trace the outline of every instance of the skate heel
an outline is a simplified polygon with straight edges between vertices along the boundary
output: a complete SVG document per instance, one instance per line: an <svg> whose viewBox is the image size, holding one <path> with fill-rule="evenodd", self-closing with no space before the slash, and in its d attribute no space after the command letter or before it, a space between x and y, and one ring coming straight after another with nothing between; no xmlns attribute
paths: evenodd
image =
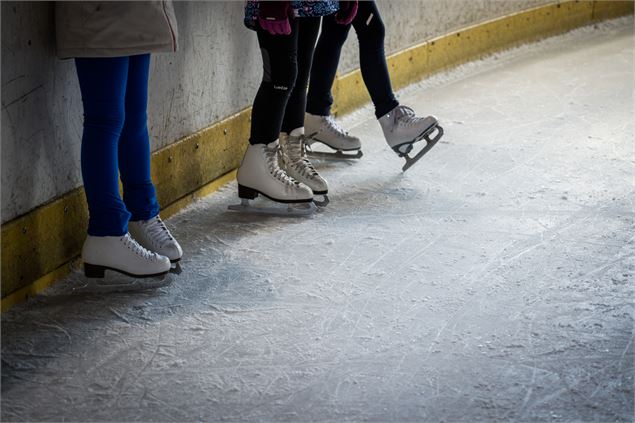
<svg viewBox="0 0 635 423"><path fill-rule="evenodd" d="M238 192L239 198L244 199L248 199L252 200L256 198L258 195L258 191L255 190L251 188L243 186L239 184L238 187Z"/></svg>
<svg viewBox="0 0 635 423"><path fill-rule="evenodd" d="M88 263L84 263L84 272L86 277L89 278L104 278L105 276L105 272L106 268L102 266L90 264Z"/></svg>

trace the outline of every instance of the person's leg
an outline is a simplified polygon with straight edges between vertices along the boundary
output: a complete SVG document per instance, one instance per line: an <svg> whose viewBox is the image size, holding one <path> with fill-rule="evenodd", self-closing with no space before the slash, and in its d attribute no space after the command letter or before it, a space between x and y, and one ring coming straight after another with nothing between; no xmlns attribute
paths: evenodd
<svg viewBox="0 0 635 423"><path fill-rule="evenodd" d="M274 201L286 203L311 202L313 197L310 188L293 180L278 165L279 146L278 141L287 102L295 84L297 74L298 24L299 18L290 21L291 35L273 35L262 29L256 31L263 61L263 78L252 108L250 143L237 173L238 195L244 200L254 199L261 193ZM237 206L241 211L243 206Z"/></svg>
<svg viewBox="0 0 635 423"><path fill-rule="evenodd" d="M132 215L131 221L146 220L158 215L159 205L156 198L156 191L151 179L150 166L150 146L147 123L148 80L149 76L150 54L130 56L127 86L125 97L125 120L119 143L119 167L124 193L124 203Z"/></svg>
<svg viewBox="0 0 635 423"><path fill-rule="evenodd" d="M170 268L170 260L165 257L149 252L132 239L128 233L128 222L131 215L126 208L119 194L118 146L125 119L125 98L130 60L128 56L115 58L76 58L76 64L84 108L84 129L82 141L81 163L84 186L89 208L89 220L88 235L82 248L85 275L90 278L104 278L106 270L115 270L131 276L146 277L157 276L167 273Z"/></svg>
<svg viewBox="0 0 635 423"><path fill-rule="evenodd" d="M361 149L361 142L359 138L351 135L338 124L329 113L333 102L331 91L336 74L342 48L352 25L341 25L336 22L334 15L323 17L322 28L313 58L313 64L307 99L306 116L304 122L309 145L315 142L324 144L339 152L325 154L330 155L341 157L341 151L355 151ZM362 156L355 154L348 158L357 158Z"/></svg>
<svg viewBox="0 0 635 423"><path fill-rule="evenodd" d="M268 144L278 139L286 106L296 81L297 71L298 25L298 18L291 21L291 35L273 35L262 29L257 30L258 39L263 61L263 78L253 104L250 144Z"/></svg>
<svg viewBox="0 0 635 423"><path fill-rule="evenodd" d="M294 87L287 103L281 128L282 132L289 133L293 130L304 126L304 117L306 108L307 96L307 87L313 59L313 55L320 26L320 17L298 18L297 65L297 75Z"/></svg>
<svg viewBox="0 0 635 423"><path fill-rule="evenodd" d="M363 79L375 107L375 114L378 119L399 105L392 90L384 49L385 28L375 1L360 1L358 12L352 24L355 29L359 43L360 67Z"/></svg>
<svg viewBox="0 0 635 423"><path fill-rule="evenodd" d="M128 57L116 58L76 58L76 65L84 110L84 125L81 150L81 165L83 181L89 209L89 217L88 234L94 236L120 236L127 233L127 226L130 215L119 194L118 155L118 145L125 118L125 95L128 71Z"/></svg>
<svg viewBox="0 0 635 423"><path fill-rule="evenodd" d="M342 47L348 36L351 25L341 25L335 22L334 14L322 18L322 26L313 57L309 86L306 111L312 115L326 116L330 115L330 109L333 103L333 98L331 93L331 89L335 78Z"/></svg>
<svg viewBox="0 0 635 423"><path fill-rule="evenodd" d="M132 215L129 224L129 231L135 240L148 250L156 252L167 257L172 261L178 261L182 256L182 249L158 215L160 210L156 195L156 191L152 181L150 168L151 160L150 144L147 123L148 84L150 63L150 54L130 56L125 102L125 120L119 143L119 167L124 193L124 203Z"/></svg>
<svg viewBox="0 0 635 423"><path fill-rule="evenodd" d="M408 158L403 169L404 171L415 162L435 144L443 134L442 128L438 127L437 119L432 116L422 118L416 116L414 111L410 108L399 104L392 90L384 49L385 28L375 1L362 1L353 24L359 40L360 62L360 68L364 81L375 107L375 114L379 121L388 145L400 156L407 156L413 148L413 143L426 139L426 146L412 159ZM438 128L435 136L430 135Z"/></svg>
<svg viewBox="0 0 635 423"><path fill-rule="evenodd" d="M306 103L307 88L316 40L319 30L321 17L315 18L301 18L299 25L298 48L298 74L295 86L286 108L280 136L280 146L282 153L282 168L294 179L305 184L310 187L314 195L326 195L328 191L328 184L325 179L321 177L306 156L305 151L304 123ZM315 203L323 205L329 204L325 197L324 200Z"/></svg>

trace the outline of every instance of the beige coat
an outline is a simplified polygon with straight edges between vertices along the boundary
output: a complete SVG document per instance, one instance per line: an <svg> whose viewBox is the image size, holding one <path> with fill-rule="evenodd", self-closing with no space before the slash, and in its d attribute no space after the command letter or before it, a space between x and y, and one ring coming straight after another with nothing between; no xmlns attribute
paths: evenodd
<svg viewBox="0 0 635 423"><path fill-rule="evenodd" d="M174 10L170 1L117 1L109 2L71 1L69 2L56 2L56 25L57 53L60 58L83 57L112 57L159 52L174 52L177 48L177 28Z"/></svg>

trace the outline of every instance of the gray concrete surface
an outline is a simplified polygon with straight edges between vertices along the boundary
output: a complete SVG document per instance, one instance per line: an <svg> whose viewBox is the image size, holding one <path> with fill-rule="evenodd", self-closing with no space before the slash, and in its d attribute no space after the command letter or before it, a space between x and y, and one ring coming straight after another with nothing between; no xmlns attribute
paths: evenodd
<svg viewBox="0 0 635 423"><path fill-rule="evenodd" d="M551 3L550 0L402 0L379 0L377 4L386 27L385 47L387 54L391 54L435 37L484 21L541 5ZM353 29L344 47L338 71L344 73L359 68L358 51L358 43Z"/></svg>
<svg viewBox="0 0 635 423"><path fill-rule="evenodd" d="M2 315L2 421L633 421L634 409L633 287L635 270L633 21L626 19L522 48L459 69L402 91L400 99L420 112L437 114L447 129L445 139L405 175L400 172L401 162L386 146L369 107L342 122L363 139L365 156L360 162L318 162L319 169L331 182L332 204L313 218L301 219L241 215L225 211L236 199L236 186L232 183L168 221L185 250L184 271L170 286L153 292L103 295L73 293L81 280L75 274L43 295Z"/></svg>
<svg viewBox="0 0 635 423"><path fill-rule="evenodd" d="M1 164L2 192L0 218L3 223L81 185L79 158L82 118L81 99L72 60L60 61L55 56L53 2L2 2L1 6L2 32L2 87ZM153 150L158 149L251 105L261 76L261 60L254 33L242 26L243 0L230 1L176 2L175 7L180 30L180 51L175 54L155 55L151 71L149 119ZM548 0L424 0L381 0L380 4L388 29L387 50L393 52L456 28L543 3ZM348 71L358 66L355 36L351 36L343 55L341 71Z"/></svg>

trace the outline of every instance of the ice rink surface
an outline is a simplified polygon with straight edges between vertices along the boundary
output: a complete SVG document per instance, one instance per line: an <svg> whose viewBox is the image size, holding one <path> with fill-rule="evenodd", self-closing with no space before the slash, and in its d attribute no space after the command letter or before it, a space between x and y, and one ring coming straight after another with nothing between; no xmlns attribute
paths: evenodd
<svg viewBox="0 0 635 423"><path fill-rule="evenodd" d="M402 162L386 145L370 107L341 121L363 140L364 157L358 162L317 162L318 168L331 183L331 205L310 219L242 215L225 211L228 205L237 202L235 182L192 206L167 222L185 249L184 272L168 287L151 292L101 295L74 293L72 276L41 296L2 315L2 421L565 421L633 421L635 248L634 39L631 17L582 30L467 65L400 92L400 101L421 113L435 113L447 131L441 143L404 175L400 170Z"/></svg>

